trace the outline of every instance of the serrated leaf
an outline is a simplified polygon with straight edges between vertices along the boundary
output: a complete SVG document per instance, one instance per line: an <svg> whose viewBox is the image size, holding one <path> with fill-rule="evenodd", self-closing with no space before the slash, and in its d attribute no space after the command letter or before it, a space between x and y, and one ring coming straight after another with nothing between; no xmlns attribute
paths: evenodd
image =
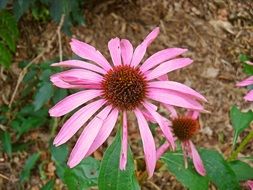
<svg viewBox="0 0 253 190"><path fill-rule="evenodd" d="M53 190L54 188L55 181L53 180L51 180L47 182L41 189L42 190Z"/></svg>
<svg viewBox="0 0 253 190"><path fill-rule="evenodd" d="M185 187L190 189L191 190L207 190L209 181L207 177L200 176L195 170L192 164L191 163L187 169L186 169L184 165L183 155L181 152L177 152L173 153L174 152L170 152L161 157L163 158L162 159L166 164L170 172L171 172L174 174L178 181L180 181Z"/></svg>
<svg viewBox="0 0 253 190"><path fill-rule="evenodd" d="M52 97L53 93L53 88L51 83L47 82L42 82L40 87L37 92L36 91L35 98L33 104L35 108L33 109L36 111L38 110Z"/></svg>
<svg viewBox="0 0 253 190"><path fill-rule="evenodd" d="M244 181L248 180L253 179L253 168L248 164L239 160L234 161L230 162L229 163L229 164L232 169L236 175L236 176L239 182L240 181Z"/></svg>
<svg viewBox="0 0 253 190"><path fill-rule="evenodd" d="M240 190L240 187L236 176L234 172L227 162L224 159L217 151L202 149L200 152L201 157L204 163L205 168L206 168L207 175L211 181L212 182L216 185L219 190Z"/></svg>
<svg viewBox="0 0 253 190"><path fill-rule="evenodd" d="M234 129L235 130L234 133L233 145L235 145L236 142L238 137L243 130L247 128L253 119L253 112L251 111L246 112L242 112L235 106L234 105L230 111L230 117L232 125L232 126Z"/></svg>
<svg viewBox="0 0 253 190"><path fill-rule="evenodd" d="M113 143L108 148L105 152L101 164L98 181L98 185L100 190L123 190L121 189L128 190L139 190L140 188L137 181L135 174L134 162L133 161L132 155L130 149L128 151L127 165L125 170L120 170L119 167L119 161L121 149L121 133L118 131Z"/></svg>
<svg viewBox="0 0 253 190"><path fill-rule="evenodd" d="M3 131L2 137L3 149L10 157L12 153L12 147L10 134L6 131L4 133Z"/></svg>
<svg viewBox="0 0 253 190"><path fill-rule="evenodd" d="M32 155L26 160L23 170L21 171L20 178L21 183L22 183L28 180L29 179L31 170L33 169L40 156L40 154L38 153L36 153Z"/></svg>

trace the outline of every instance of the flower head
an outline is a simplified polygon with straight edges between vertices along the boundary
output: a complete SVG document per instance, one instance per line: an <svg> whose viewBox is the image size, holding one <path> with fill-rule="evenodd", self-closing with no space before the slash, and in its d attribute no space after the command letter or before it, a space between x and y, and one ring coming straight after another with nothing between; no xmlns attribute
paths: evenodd
<svg viewBox="0 0 253 190"><path fill-rule="evenodd" d="M132 44L128 40L116 38L109 40L108 47L112 60L112 64L97 50L93 47L83 42L73 39L70 44L73 52L85 60L69 60L53 64L53 66L70 67L71 69L52 75L51 80L55 86L62 88L73 89L80 89L80 91L65 98L48 111L52 117L59 117L79 108L65 123L54 140L54 145L58 146L66 142L84 125L86 126L83 130L69 157L68 164L70 167L74 167L84 158L90 155L99 147L103 144L112 131L120 113L123 115L122 145L120 159L120 169L125 169L127 162L127 112L133 112L136 116L143 145L145 159L149 176L153 174L156 162L156 150L155 143L148 125L148 117L152 117L156 123L158 123L165 136L172 146L175 144L167 122L157 111L157 106L150 102L150 99L169 106L175 106L187 108L194 110L202 111L203 108L199 101L205 101L205 98L197 92L182 84L172 81L167 81L166 73L185 67L193 62L188 58L175 58L188 50L180 48L171 48L160 51L151 56L141 64L143 58L147 48L157 36L159 32L159 28L155 28L134 51Z"/></svg>
<svg viewBox="0 0 253 190"><path fill-rule="evenodd" d="M175 135L181 142L182 149L184 157L185 165L186 169L188 166L188 162L187 157L188 157L192 158L193 162L194 165L196 170L200 175L205 176L206 174L205 168L202 161L200 156L197 151L197 150L191 140L192 137L199 131L200 127L198 119L199 112L190 110L185 116L178 116L176 111L171 107L169 108L171 112L172 120L171 126ZM169 147L169 143L165 142L157 151L157 158L159 158Z"/></svg>
<svg viewBox="0 0 253 190"><path fill-rule="evenodd" d="M246 183L246 185L250 188L248 189L253 190L253 181L252 180L248 180Z"/></svg>

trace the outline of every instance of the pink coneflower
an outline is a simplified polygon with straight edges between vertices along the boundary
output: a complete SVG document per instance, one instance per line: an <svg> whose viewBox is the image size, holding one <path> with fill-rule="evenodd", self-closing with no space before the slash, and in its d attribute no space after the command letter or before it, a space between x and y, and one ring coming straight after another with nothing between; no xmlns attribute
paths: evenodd
<svg viewBox="0 0 253 190"><path fill-rule="evenodd" d="M171 113L172 119L171 126L175 135L181 142L182 149L184 157L185 165L186 169L188 166L188 158L189 156L192 160L196 170L200 175L205 176L206 174L205 168L202 161L200 156L195 146L190 139L199 131L200 127L200 125L198 119L199 112L197 111L188 111L188 113L184 116L178 116L175 110ZM157 159L169 148L170 144L166 141L157 151ZM172 106L169 111L173 110Z"/></svg>
<svg viewBox="0 0 253 190"><path fill-rule="evenodd" d="M159 32L159 28L155 28L134 51L131 42L125 39L114 38L109 41L108 46L113 64L110 64L100 52L93 47L83 42L73 39L70 44L73 52L80 57L93 63L79 60L69 60L53 64L53 66L72 67L73 69L61 72L51 76L51 80L56 87L82 89L81 91L66 97L49 110L50 116L55 117L60 117L87 103L77 111L67 120L54 140L54 145L58 146L68 141L84 124L86 125L71 153L68 162L69 167L74 167L84 158L90 155L99 147L103 144L113 129L120 113L122 113L123 130L122 137L122 146L120 158L120 169L125 169L127 160L127 114L131 111L135 114L138 124L143 145L145 159L149 176L153 174L156 162L156 152L155 143L150 130L146 119L146 115L151 115L158 124L165 136L172 146L175 144L169 128L161 115L156 111L157 107L149 100L154 100L164 104L182 107L200 111L204 109L198 100L205 101L204 97L190 88L182 84L171 81L161 81L168 72L173 71L191 64L192 60L188 58L174 58L187 51L186 49L176 48L165 49L154 54L141 64L140 63L143 58L147 48L157 36Z"/></svg>
<svg viewBox="0 0 253 190"><path fill-rule="evenodd" d="M251 76L246 79L236 84L236 86L241 86L239 87L244 86L248 86L253 85L253 76ZM244 99L247 101L253 101L253 90L250 90L249 93L246 94L246 96L244 96ZM253 63L249 61L246 61L247 64L252 65L253 65Z"/></svg>

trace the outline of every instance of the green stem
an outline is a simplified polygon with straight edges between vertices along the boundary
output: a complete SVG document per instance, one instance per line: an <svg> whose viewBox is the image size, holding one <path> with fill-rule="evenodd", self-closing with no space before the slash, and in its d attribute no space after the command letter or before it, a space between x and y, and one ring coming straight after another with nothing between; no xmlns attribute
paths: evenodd
<svg viewBox="0 0 253 190"><path fill-rule="evenodd" d="M231 155L228 159L230 161L231 161L236 159L239 153L243 151L248 143L253 139L253 129L243 140L237 148L237 149L233 151Z"/></svg>
<svg viewBox="0 0 253 190"><path fill-rule="evenodd" d="M55 135L56 129L58 125L58 118L54 118L53 121L53 123L51 131L50 138L51 138Z"/></svg>

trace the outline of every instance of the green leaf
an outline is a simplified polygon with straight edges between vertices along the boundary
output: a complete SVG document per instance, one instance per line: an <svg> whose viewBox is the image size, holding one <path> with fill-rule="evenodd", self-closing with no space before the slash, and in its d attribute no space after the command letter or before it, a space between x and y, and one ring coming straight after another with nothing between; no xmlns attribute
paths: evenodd
<svg viewBox="0 0 253 190"><path fill-rule="evenodd" d="M118 132L113 143L108 148L105 152L103 158L100 169L98 181L98 185L100 190L109 190L107 189L114 190L139 190L140 188L137 181L135 174L135 171L134 164L132 156L130 149L128 151L128 156L126 169L122 171L119 168L119 164L121 148L121 134L122 133Z"/></svg>
<svg viewBox="0 0 253 190"><path fill-rule="evenodd" d="M8 132L6 130L2 135L3 150L4 150L10 157L12 153L12 149L11 138Z"/></svg>
<svg viewBox="0 0 253 190"><path fill-rule="evenodd" d="M100 162L95 159L91 157L87 157L87 158L81 161L75 168L66 170L64 176L63 180L68 187L69 190L84 189L88 189L89 187L97 185L98 176L100 164Z"/></svg>
<svg viewBox="0 0 253 190"><path fill-rule="evenodd" d="M166 153L162 158L162 160L166 163L169 170L171 172L176 176L177 180L181 182L185 187L190 189L191 190L207 190L208 188L208 183L209 181L207 177L203 177L198 174L195 170L193 165L191 163L187 169L186 169L184 165L183 154L179 152L168 152L170 153Z"/></svg>
<svg viewBox="0 0 253 190"><path fill-rule="evenodd" d="M244 162L237 160L235 161L229 162L229 164L232 169L236 175L236 176L239 182L240 181L244 181L249 180L253 178L253 168L248 164Z"/></svg>
<svg viewBox="0 0 253 190"><path fill-rule="evenodd" d="M21 170L20 179L21 183L22 183L28 180L29 179L31 170L33 169L40 156L40 154L38 153L34 153L36 154L31 155L26 161L25 165L22 171Z"/></svg>
<svg viewBox="0 0 253 190"><path fill-rule="evenodd" d="M202 149L201 151L200 149L200 154L207 172L207 175L212 182L216 185L219 190L240 190L240 187L235 174L234 172L229 165L224 159L217 151Z"/></svg>
<svg viewBox="0 0 253 190"><path fill-rule="evenodd" d="M4 9L6 6L8 2L8 0L1 0L0 3L0 9Z"/></svg>
<svg viewBox="0 0 253 190"><path fill-rule="evenodd" d="M41 189L42 190L53 190L54 188L54 184L55 184L54 180L51 180L47 182Z"/></svg>
<svg viewBox="0 0 253 190"><path fill-rule="evenodd" d="M53 93L53 88L51 83L47 82L42 82L40 87L37 92L36 92L34 101L33 103L35 107L34 110L36 111L38 110L52 97Z"/></svg>
<svg viewBox="0 0 253 190"><path fill-rule="evenodd" d="M242 112L235 106L234 105L230 111L230 117L232 125L235 131L234 134L233 145L235 145L238 137L243 130L247 128L253 119L253 112L251 111L246 112Z"/></svg>
<svg viewBox="0 0 253 190"><path fill-rule="evenodd" d="M56 172L57 174L67 186L69 190L84 189L86 189L92 186L97 185L97 180L100 163L100 162L96 160L93 158L89 157L81 161L82 162L75 167L75 168L71 169L66 165L68 153L68 149L66 145L63 145L59 147L50 146L52 157L56 164Z"/></svg>
<svg viewBox="0 0 253 190"><path fill-rule="evenodd" d="M10 66L11 62L12 55L11 55L10 51L3 46L4 45L0 43L0 64L6 67L7 68Z"/></svg>
<svg viewBox="0 0 253 190"><path fill-rule="evenodd" d="M33 1L34 0L14 0L13 9L16 20L19 20L22 15L28 10L30 5Z"/></svg>
<svg viewBox="0 0 253 190"><path fill-rule="evenodd" d="M57 88L56 90L55 88L55 92L54 95L52 99L54 104L55 104L64 98L68 95L68 93L66 89L61 89Z"/></svg>
<svg viewBox="0 0 253 190"><path fill-rule="evenodd" d="M4 11L0 11L0 64L6 66L4 67L9 67L11 63L12 56L11 51L14 52L15 52L16 43L18 38L18 29L17 24L13 16L7 11L3 10Z"/></svg>

